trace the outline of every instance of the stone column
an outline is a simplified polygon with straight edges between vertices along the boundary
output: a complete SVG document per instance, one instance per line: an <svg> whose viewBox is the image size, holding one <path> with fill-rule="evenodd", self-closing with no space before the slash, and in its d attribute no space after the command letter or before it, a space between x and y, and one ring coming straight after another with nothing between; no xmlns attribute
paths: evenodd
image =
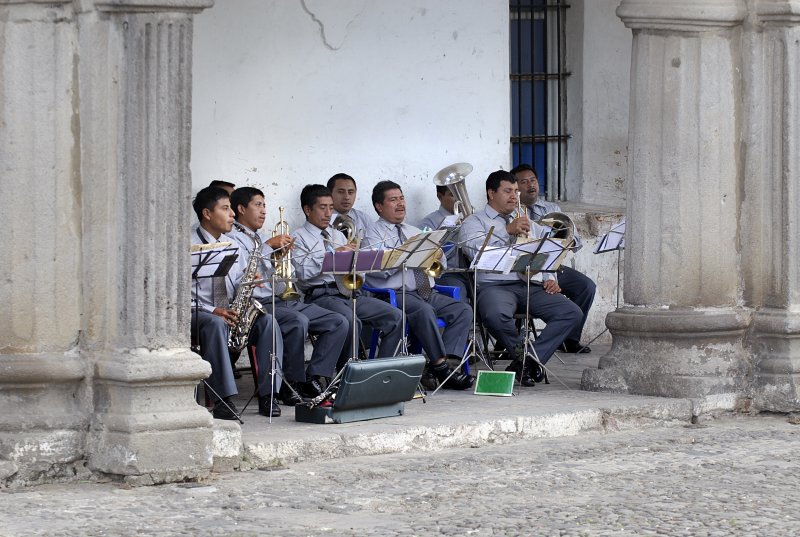
<svg viewBox="0 0 800 537"><path fill-rule="evenodd" d="M624 294L627 305L608 315L607 322L613 337L612 350L600 360L600 370L584 373L583 388L678 397L701 397L714 394L732 394L744 391L750 366L744 340L750 317L740 305L737 216L741 195L739 134L742 112L739 67L739 41L745 10L743 2L735 0L710 0L667 2L652 0L623 0L616 13L633 32L630 120Z"/></svg>
<svg viewBox="0 0 800 537"><path fill-rule="evenodd" d="M752 19L753 33L749 35L746 84L749 118L747 125L747 148L742 226L743 232L743 268L746 303L756 309L752 342L756 361L754 403L758 408L774 411L797 411L800 407L800 146L800 15L800 1L757 1Z"/></svg>
<svg viewBox="0 0 800 537"><path fill-rule="evenodd" d="M78 17L81 152L80 162L83 209L83 313L81 351L93 369L93 412L89 440L89 467L94 470L127 476L129 480L144 483L184 479L206 474L212 465L210 415L193 401L193 387L211 371L207 363L189 351L189 277L191 74L193 14L212 4L212 0L98 0L84 3Z"/></svg>
<svg viewBox="0 0 800 537"><path fill-rule="evenodd" d="M0 481L30 482L41 477L52 478L71 471L70 465L83 457L87 424L86 395L83 380L88 370L78 348L81 325L81 214L77 143L73 53L75 43L74 20L70 1L41 3L0 0L0 197L2 201L3 255L0 264L0 451Z"/></svg>

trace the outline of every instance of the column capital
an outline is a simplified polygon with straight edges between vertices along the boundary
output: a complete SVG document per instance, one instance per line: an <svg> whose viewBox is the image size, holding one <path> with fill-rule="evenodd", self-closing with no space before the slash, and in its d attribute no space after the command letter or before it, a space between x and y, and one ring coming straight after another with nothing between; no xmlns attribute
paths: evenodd
<svg viewBox="0 0 800 537"><path fill-rule="evenodd" d="M741 23L746 16L746 9L742 0L682 0L667 2L656 0L623 0L615 12L628 28L635 29L664 30L686 32L693 32L712 31L732 27Z"/></svg>
<svg viewBox="0 0 800 537"><path fill-rule="evenodd" d="M760 22L772 25L793 25L800 24L800 0L760 0L756 6L756 13L757 17Z"/></svg>
<svg viewBox="0 0 800 537"><path fill-rule="evenodd" d="M99 11L104 12L120 13L143 12L174 12L197 13L214 5L214 0L95 0L94 4Z"/></svg>

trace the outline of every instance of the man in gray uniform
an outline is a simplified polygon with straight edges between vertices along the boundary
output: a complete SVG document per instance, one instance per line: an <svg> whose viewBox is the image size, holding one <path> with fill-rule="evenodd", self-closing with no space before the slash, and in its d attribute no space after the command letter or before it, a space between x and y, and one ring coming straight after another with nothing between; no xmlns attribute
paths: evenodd
<svg viewBox="0 0 800 537"><path fill-rule="evenodd" d="M192 340L199 343L201 356L212 365L212 369L209 384L222 400L216 400L213 412L214 418L231 420L236 418L236 408L231 398L238 393L235 383L228 348L228 327L237 323L236 313L228 307L247 267L247 252L240 252L237 261L224 278L218 277L194 279L192 283ZM236 242L225 233L230 232L234 220L227 192L217 187L207 187L199 191L192 205L200 223L192 229L191 244L211 244L219 242ZM280 407L272 395L274 391L271 379L271 359L273 336L273 317L267 314L257 317L249 336L249 344L256 346L257 379L259 399L259 412L263 415L280 416ZM276 326L276 358L279 365L282 361L282 340ZM281 381L278 367L275 386L279 386ZM212 258L214 254L208 253L208 259Z"/></svg>
<svg viewBox="0 0 800 537"><path fill-rule="evenodd" d="M288 285L284 282L276 282L275 294L269 281L254 290L253 297L261 302L267 311L272 311L274 293L274 315L278 322L284 343L284 385L278 394L285 404L293 406L301 401L296 391L312 398L323 392L322 379L334 376L337 360L347 339L347 320L339 314L312 304L307 304L295 297L284 295ZM266 208L263 191L252 187L243 187L235 190L231 196L231 203L235 214L236 222L230 236L238 242L241 251L251 255L256 246L255 237L262 246L259 269L264 278L269 278L274 272L271 256L275 248L284 253L289 252L293 242L289 235L278 235L269 239L259 232L266 218ZM317 337L308 367L304 364L304 344L309 332ZM286 384L291 384L293 390Z"/></svg>
<svg viewBox="0 0 800 537"><path fill-rule="evenodd" d="M423 218L419 225L420 229L437 230L449 216L452 220L454 213L455 198L447 186L437 186L436 190L440 205L439 209L430 213ZM444 272L440 277L436 278L436 285L459 287L460 298L461 302L469 303L472 291L471 283L464 272ZM460 246L454 244L446 253L447 265L448 269L459 269L466 266Z"/></svg>
<svg viewBox="0 0 800 537"><path fill-rule="evenodd" d="M461 359L473 320L471 309L465 304L432 290L433 280L421 269L408 270L404 276L401 268L387 271L368 273L367 281L370 286L400 290L405 286L405 311L410 329L420 341L429 361L429 369L441 383L450 376L442 387L462 390L472 386L474 378L462 373L451 374L453 370L447 362L447 358ZM367 230L366 240L372 247L385 249L398 247L409 238L419 234L421 230L403 222L406 214L404 197L399 184L389 181L381 181L373 188L372 201L380 219ZM447 325L441 334L437 324L437 317L443 319ZM402 307L403 293L397 292L398 305Z"/></svg>
<svg viewBox="0 0 800 537"><path fill-rule="evenodd" d="M513 237L521 235L540 237L547 233L547 229L530 222L525 215L515 219L513 213L517 204L517 186L515 177L508 171L498 170L489 175L486 181L487 206L464 220L460 233L464 240L464 251L471 260L480 249L490 228L494 228L487 246L506 247L512 243ZM514 353L514 359L507 369L516 372L522 385L534 386L527 361L523 370L521 359L524 351L521 347L523 336L516 328L514 314L525 311L527 285L516 273L504 274L478 272L478 298L477 307L483 323L491 334L503 346ZM531 278L530 295L530 314L547 322L546 326L532 346L541 363L545 364L567 335L583 320L580 308L563 295L553 275L539 273Z"/></svg>
<svg viewBox="0 0 800 537"><path fill-rule="evenodd" d="M355 180L350 175L343 173L337 173L328 180L327 187L331 192L334 210L331 216L331 223L333 223L339 215L347 216L352 219L355 225L355 231L363 236L366 231L374 221L368 214L353 207L356 200L357 188Z"/></svg>
<svg viewBox="0 0 800 537"><path fill-rule="evenodd" d="M326 252L354 249L343 234L330 226L333 203L330 190L322 185L308 185L301 191L301 204L307 222L292 233L295 244L292 258L299 287L305 294L305 301L336 312L344 316L348 320L347 341L337 363L337 369L342 368L352 355L352 304L349 297L344 295L332 274L323 274L321 270ZM401 336L401 312L384 301L357 292L356 312L356 346L361 334L362 322L382 333L377 357L386 357L395 355Z"/></svg>
<svg viewBox="0 0 800 537"><path fill-rule="evenodd" d="M582 273L570 267L563 265L557 270L557 279L562 293L575 303L583 312L583 320L573 331L568 334L561 347L562 351L570 353L578 352L583 353L591 352L591 348L580 344L581 334L595 295L596 285L591 279ZM539 183L537 175L531 166L527 164L521 164L510 171L517 179L520 198L522 205L527 207L529 220L538 221L547 213L556 212L561 212L560 206L556 203L543 200L539 196ZM581 236L575 235L576 242L575 251L582 248Z"/></svg>

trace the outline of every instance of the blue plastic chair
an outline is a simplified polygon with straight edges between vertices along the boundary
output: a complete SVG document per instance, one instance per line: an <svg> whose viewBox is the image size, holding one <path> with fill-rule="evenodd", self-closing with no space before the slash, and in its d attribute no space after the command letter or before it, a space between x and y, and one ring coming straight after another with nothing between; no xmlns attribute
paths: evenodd
<svg viewBox="0 0 800 537"><path fill-rule="evenodd" d="M362 290L372 293L382 298L386 298L392 306L399 308L397 297L397 291L389 288L375 288L363 285ZM450 297L457 301L460 300L460 288L453 286L434 285L433 289L442 294ZM422 352L421 345L409 330L408 324L406 324L406 333L409 337L409 350L416 355ZM368 358L371 359L375 358L380 335L379 330L373 330ZM445 322L442 318L437 318L437 325L441 330L447 326ZM464 363L464 372L469 375L469 366L467 362Z"/></svg>

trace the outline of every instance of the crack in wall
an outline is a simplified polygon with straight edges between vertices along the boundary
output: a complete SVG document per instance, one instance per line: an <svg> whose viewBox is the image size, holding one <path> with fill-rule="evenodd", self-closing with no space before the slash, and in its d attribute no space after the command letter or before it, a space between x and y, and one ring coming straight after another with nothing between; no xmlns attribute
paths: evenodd
<svg viewBox="0 0 800 537"><path fill-rule="evenodd" d="M326 36L324 23L317 17L315 13L310 10L307 5L305 0L300 0L300 3L303 9L319 27L321 39L325 47L332 51L336 51L340 49L341 45L337 47L334 46L329 43Z"/></svg>

